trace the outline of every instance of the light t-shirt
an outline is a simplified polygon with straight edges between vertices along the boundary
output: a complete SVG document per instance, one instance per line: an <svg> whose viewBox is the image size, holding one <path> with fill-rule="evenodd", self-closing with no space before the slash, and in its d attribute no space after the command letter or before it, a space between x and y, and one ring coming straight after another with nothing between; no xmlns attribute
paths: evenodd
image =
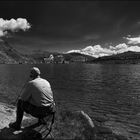
<svg viewBox="0 0 140 140"><path fill-rule="evenodd" d="M53 103L53 95L50 84L47 80L44 79L39 77L40 78L37 78L33 80L29 81L24 90L21 96L21 100L26 101L27 101L32 104L36 106L47 106Z"/></svg>

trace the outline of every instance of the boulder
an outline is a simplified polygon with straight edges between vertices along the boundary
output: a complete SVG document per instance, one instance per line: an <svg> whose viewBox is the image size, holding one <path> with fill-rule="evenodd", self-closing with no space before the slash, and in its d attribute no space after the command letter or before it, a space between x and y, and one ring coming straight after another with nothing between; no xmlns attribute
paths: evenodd
<svg viewBox="0 0 140 140"><path fill-rule="evenodd" d="M48 127L49 123L45 124L41 124L37 123L39 121L35 118L30 116L31 115L26 116L24 115L22 123L22 127L21 130L17 131L11 128L10 129L8 123L15 121L16 116L15 113L16 112L15 108L11 108L10 106L1 103L0 106L0 119L0 140L24 140L28 139L33 140L40 140L52 137L51 135L48 136L49 131Z"/></svg>
<svg viewBox="0 0 140 140"><path fill-rule="evenodd" d="M40 124L37 123L37 119L25 114L22 123L22 128L20 131L16 131L8 127L8 125L10 122L15 120L15 108L7 106L7 105L0 103L0 140L24 140L28 139L33 140L41 140L54 139L52 138L59 139L84 140L88 139L89 140L98 140L96 139L105 140L110 140L108 139L117 140L123 139L127 140L127 137L121 136L123 135L116 134L112 131L111 127L107 127L103 124L99 124L95 121L97 120L92 120L88 114L83 111L77 111L71 112L73 111L57 109L56 113L55 122L53 126L53 128L49 136L48 133L48 125Z"/></svg>

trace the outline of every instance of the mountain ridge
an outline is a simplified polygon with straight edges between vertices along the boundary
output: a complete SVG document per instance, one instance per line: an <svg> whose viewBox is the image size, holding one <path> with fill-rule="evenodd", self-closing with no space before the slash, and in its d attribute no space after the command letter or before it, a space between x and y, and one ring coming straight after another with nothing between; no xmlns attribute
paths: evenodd
<svg viewBox="0 0 140 140"><path fill-rule="evenodd" d="M34 60L28 56L23 54L22 54L15 49L5 40L0 40L0 63L4 64L7 63L5 64L10 64L25 63L34 62Z"/></svg>
<svg viewBox="0 0 140 140"><path fill-rule="evenodd" d="M5 40L0 39L0 63L3 64L16 64L29 63L29 64L36 63L45 63L44 58L49 58L50 55L53 55L56 61L60 60L58 59L63 60L59 63L63 63L65 61L70 62L74 62L93 63L140 63L140 52L128 51L127 51L120 53L106 56L94 57L93 56L88 54L89 53L82 53L79 51L70 51L66 53L51 52L47 51L39 50L35 50L30 54L23 54L19 52L10 44ZM81 49L84 51L86 50L91 51L89 50L94 48L89 47L87 48L86 46L86 49Z"/></svg>
<svg viewBox="0 0 140 140"><path fill-rule="evenodd" d="M128 52L125 52L113 55L100 57L95 59L95 60L90 63L116 63L120 64L125 63L140 63L140 52L126 51Z"/></svg>

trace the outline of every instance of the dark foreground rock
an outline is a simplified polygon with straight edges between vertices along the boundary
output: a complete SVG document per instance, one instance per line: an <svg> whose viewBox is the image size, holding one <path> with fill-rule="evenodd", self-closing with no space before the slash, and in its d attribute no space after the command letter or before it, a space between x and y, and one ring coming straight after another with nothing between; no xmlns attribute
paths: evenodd
<svg viewBox="0 0 140 140"><path fill-rule="evenodd" d="M51 134L50 136L46 135L48 134L48 130L45 125L39 125L37 122L36 124L34 119L34 121L32 120L28 120L29 121L28 126L26 123L26 127L24 124L24 128L20 129L22 130L16 131L11 128L6 127L1 130L0 135L0 140L28 140L26 139L35 140L49 139L53 139L52 138ZM27 123L27 119L24 123L26 122Z"/></svg>
<svg viewBox="0 0 140 140"><path fill-rule="evenodd" d="M16 131L8 127L8 125L10 122L15 120L15 108L12 108L6 105L1 103L0 106L0 140L24 140L28 139L33 140L58 139L63 139L84 140L130 140L134 138L126 137L126 135L122 135L122 133L118 133L118 131L114 131L111 126L109 127L106 126L99 122L100 118L99 120L100 115L97 119L97 115L95 118L91 119L85 112L81 111L73 112L65 110L57 111L55 118L55 123L54 123L52 131L50 135L47 135L48 131L46 125L41 125L37 124L37 119L30 116L25 115L22 124L22 128L20 131ZM123 131L122 127L119 131Z"/></svg>

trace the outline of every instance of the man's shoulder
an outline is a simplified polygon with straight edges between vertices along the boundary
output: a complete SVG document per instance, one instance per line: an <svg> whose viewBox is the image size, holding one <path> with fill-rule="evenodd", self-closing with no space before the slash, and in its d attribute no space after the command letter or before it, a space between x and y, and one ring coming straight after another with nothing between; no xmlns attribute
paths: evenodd
<svg viewBox="0 0 140 140"><path fill-rule="evenodd" d="M30 80L28 83L28 85L32 85L38 81L37 79L33 79L35 80Z"/></svg>
<svg viewBox="0 0 140 140"><path fill-rule="evenodd" d="M42 84L46 85L47 87L51 87L50 82L45 79L42 78L42 82L43 80Z"/></svg>
<svg viewBox="0 0 140 140"><path fill-rule="evenodd" d="M48 80L41 78L41 80L45 83L50 84Z"/></svg>
<svg viewBox="0 0 140 140"><path fill-rule="evenodd" d="M31 84L36 83L43 83L41 82L45 83L50 84L49 81L45 80L47 79L41 78L37 78L35 79L30 81Z"/></svg>
<svg viewBox="0 0 140 140"><path fill-rule="evenodd" d="M28 82L27 85L29 86L33 85L34 81L32 80Z"/></svg>

